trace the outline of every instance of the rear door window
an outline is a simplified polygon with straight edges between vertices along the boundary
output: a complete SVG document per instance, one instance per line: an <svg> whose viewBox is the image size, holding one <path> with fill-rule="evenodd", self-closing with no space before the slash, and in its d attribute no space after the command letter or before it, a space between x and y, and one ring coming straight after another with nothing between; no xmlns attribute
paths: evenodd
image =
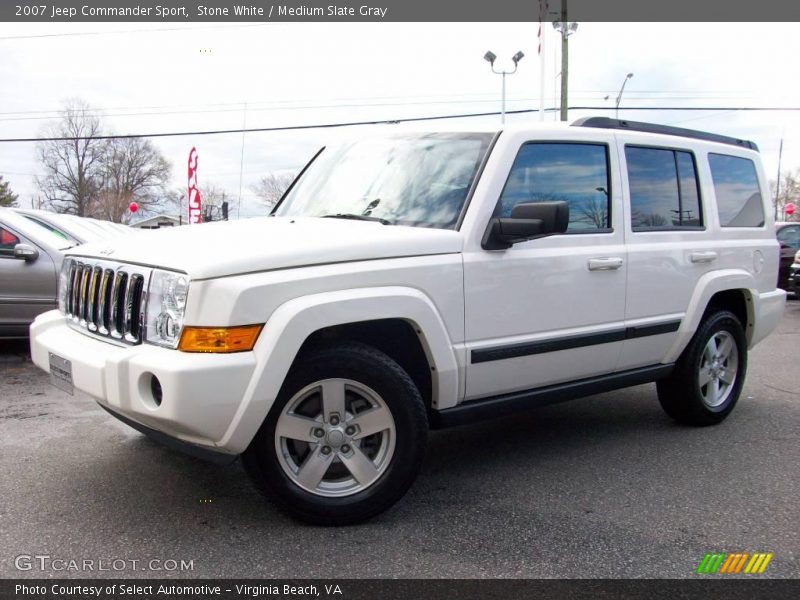
<svg viewBox="0 0 800 600"><path fill-rule="evenodd" d="M661 230L669 230L687 228L699 228L703 226L702 212L696 170L693 155L687 151L661 148L626 146L625 151L630 192L631 214L631 226L634 231Z"/></svg>

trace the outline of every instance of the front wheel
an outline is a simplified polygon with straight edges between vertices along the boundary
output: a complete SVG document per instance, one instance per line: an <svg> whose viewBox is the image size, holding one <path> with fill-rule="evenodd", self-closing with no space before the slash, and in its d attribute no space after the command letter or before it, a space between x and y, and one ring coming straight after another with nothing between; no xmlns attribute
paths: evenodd
<svg viewBox="0 0 800 600"><path fill-rule="evenodd" d="M671 376L658 382L657 386L660 403L667 414L682 423L700 426L717 424L726 418L733 409L740 395L744 382L747 364L747 351L745 335L739 319L729 311L719 310L708 315L702 323L679 359Z"/></svg>
<svg viewBox="0 0 800 600"><path fill-rule="evenodd" d="M390 357L370 346L348 343L320 350L301 358L290 373L271 411L243 458L246 468L261 490L287 512L298 519L315 524L347 524L363 521L385 510L401 498L413 482L424 458L428 428L426 409L418 390L406 372Z"/></svg>

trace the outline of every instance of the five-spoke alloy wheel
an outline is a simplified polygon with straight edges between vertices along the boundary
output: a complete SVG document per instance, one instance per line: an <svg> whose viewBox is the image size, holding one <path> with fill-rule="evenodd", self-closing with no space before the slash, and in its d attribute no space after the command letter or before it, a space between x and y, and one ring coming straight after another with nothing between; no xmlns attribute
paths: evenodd
<svg viewBox="0 0 800 600"><path fill-rule="evenodd" d="M709 311L690 342L675 365L675 370L669 377L658 382L657 386L659 400L666 413L678 421L686 424L703 426L716 424L724 420L733 409L740 395L746 372L747 356L746 341L742 325L738 317L730 311L717 309Z"/></svg>
<svg viewBox="0 0 800 600"><path fill-rule="evenodd" d="M700 367L698 373L698 385L702 399L708 407L715 408L723 404L733 391L737 376L738 364L738 346L732 334L724 330L720 330L709 338L702 355Z"/></svg>
<svg viewBox="0 0 800 600"><path fill-rule="evenodd" d="M286 405L278 418L275 439L278 460L285 472L298 486L311 493L327 497L345 496L360 492L376 482L391 462L394 455L396 434L394 421L390 409L377 393L362 383L345 379L326 379L309 385L298 392Z"/></svg>
<svg viewBox="0 0 800 600"><path fill-rule="evenodd" d="M286 511L298 519L315 524L345 524L363 521L385 510L403 496L415 478L425 453L428 432L427 411L417 387L400 365L379 350L360 343L344 343L300 355L288 376L267 418L243 457L245 467L260 489Z"/></svg>

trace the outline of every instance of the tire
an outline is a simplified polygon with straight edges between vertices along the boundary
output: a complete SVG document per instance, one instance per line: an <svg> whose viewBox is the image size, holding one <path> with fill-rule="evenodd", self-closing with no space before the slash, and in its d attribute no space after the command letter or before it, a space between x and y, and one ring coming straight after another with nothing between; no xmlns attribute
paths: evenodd
<svg viewBox="0 0 800 600"><path fill-rule="evenodd" d="M342 525L362 522L386 510L403 496L416 478L426 452L428 429L427 411L419 391L407 373L392 358L372 347L357 343L346 343L314 351L299 358L290 372L270 412L243 457L245 468L261 491L287 513L299 520L317 525Z"/></svg>
<svg viewBox="0 0 800 600"><path fill-rule="evenodd" d="M731 413L739 398L745 379L747 364L747 344L742 326L738 318L731 311L717 310L706 316L689 344L680 357L672 374L657 383L658 396L662 407L669 416L681 423L696 426L705 426L719 424Z"/></svg>

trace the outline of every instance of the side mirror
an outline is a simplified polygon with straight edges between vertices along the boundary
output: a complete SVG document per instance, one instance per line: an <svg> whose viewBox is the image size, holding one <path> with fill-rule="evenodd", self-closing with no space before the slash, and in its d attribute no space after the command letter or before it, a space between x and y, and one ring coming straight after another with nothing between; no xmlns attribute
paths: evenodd
<svg viewBox="0 0 800 600"><path fill-rule="evenodd" d="M565 201L521 203L512 208L511 216L506 218L491 218L482 242L482 247L487 250L495 250L506 249L517 243L537 238L566 232L569 222L569 204Z"/></svg>
<svg viewBox="0 0 800 600"><path fill-rule="evenodd" d="M20 243L14 246L13 253L14 258L26 261L27 262L34 262L39 256L39 251L34 247L30 245L22 243Z"/></svg>

